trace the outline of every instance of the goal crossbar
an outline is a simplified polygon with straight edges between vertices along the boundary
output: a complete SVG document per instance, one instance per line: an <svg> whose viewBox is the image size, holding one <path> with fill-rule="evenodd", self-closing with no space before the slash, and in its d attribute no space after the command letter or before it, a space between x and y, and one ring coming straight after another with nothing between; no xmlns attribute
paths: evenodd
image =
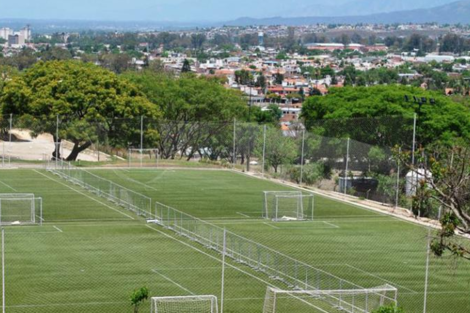
<svg viewBox="0 0 470 313"><path fill-rule="evenodd" d="M274 221L290 221L313 220L314 214L314 196L312 193L304 194L300 191L264 191L263 208L263 218L270 219Z"/></svg>
<svg viewBox="0 0 470 313"><path fill-rule="evenodd" d="M218 306L217 297L213 295L194 295L190 296L175 296L153 297L151 299L151 313L184 313L188 312L201 313L218 313Z"/></svg>
<svg viewBox="0 0 470 313"><path fill-rule="evenodd" d="M38 224L42 225L43 218L42 217L42 197L37 197L31 193L0 193L0 225L5 225Z"/></svg>
<svg viewBox="0 0 470 313"><path fill-rule="evenodd" d="M324 290L283 290L272 287L267 288L263 310L263 313L281 313L286 312L297 304L303 308L311 307L313 312L330 312L325 310L324 306L317 303L320 301L327 303L336 310L353 313L355 312L368 313L384 305L396 305L398 292L397 288L387 284L385 285L372 288L356 289Z"/></svg>

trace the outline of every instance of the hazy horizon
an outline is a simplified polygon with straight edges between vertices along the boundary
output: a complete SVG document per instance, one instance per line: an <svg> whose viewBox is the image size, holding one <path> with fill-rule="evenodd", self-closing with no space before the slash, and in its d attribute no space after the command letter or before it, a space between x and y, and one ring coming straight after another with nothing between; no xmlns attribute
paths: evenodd
<svg viewBox="0 0 470 313"><path fill-rule="evenodd" d="M277 16L289 17L298 16L331 16L358 15L430 7L455 1L456 0L418 0L411 2L407 0L334 0L327 2L320 0L292 0L288 2L279 0L271 0L268 5L264 1L240 0L235 3L226 0L168 0L48 0L25 0L17 2L5 2L0 12L0 18L25 19L75 20L126 21L176 21L180 22L205 21L225 21L245 17L261 18Z"/></svg>

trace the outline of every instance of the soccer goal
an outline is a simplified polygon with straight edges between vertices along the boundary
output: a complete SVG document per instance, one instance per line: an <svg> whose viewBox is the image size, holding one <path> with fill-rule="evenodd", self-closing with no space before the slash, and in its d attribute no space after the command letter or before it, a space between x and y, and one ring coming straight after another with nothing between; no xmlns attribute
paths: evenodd
<svg viewBox="0 0 470 313"><path fill-rule="evenodd" d="M281 313L300 312L304 313L331 312L366 313L372 312L385 305L397 305L397 289L389 285L383 286L367 289L335 290L282 290L271 287L267 288L263 309L263 313Z"/></svg>
<svg viewBox="0 0 470 313"><path fill-rule="evenodd" d="M159 151L157 148L147 149L138 149L130 148L128 151L128 167L157 167L159 159Z"/></svg>
<svg viewBox="0 0 470 313"><path fill-rule="evenodd" d="M42 217L42 198L37 197L33 194L21 193L10 193L8 194L0 194L0 225L38 224L42 225L43 218Z"/></svg>
<svg viewBox="0 0 470 313"><path fill-rule="evenodd" d="M274 221L294 221L313 220L314 214L314 194L303 194L299 191L264 191L264 195L263 218L270 219Z"/></svg>
<svg viewBox="0 0 470 313"><path fill-rule="evenodd" d="M195 296L152 297L151 302L151 313L218 313L217 297L212 295L203 295L199 296L197 295Z"/></svg>

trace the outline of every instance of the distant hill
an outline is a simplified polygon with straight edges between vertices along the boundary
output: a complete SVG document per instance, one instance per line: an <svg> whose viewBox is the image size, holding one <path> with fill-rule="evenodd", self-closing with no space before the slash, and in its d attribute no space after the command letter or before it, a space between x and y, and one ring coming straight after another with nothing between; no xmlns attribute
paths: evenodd
<svg viewBox="0 0 470 313"><path fill-rule="evenodd" d="M370 23L388 24L395 23L419 23L436 22L442 24L458 24L456 23L470 24L470 0L464 0L443 5L428 9L422 9L399 11L388 13L382 13L366 15L350 16L339 16L325 17L319 16L297 17L288 18L282 17L276 17L260 19L250 18L240 18L235 20L223 24L236 26L257 25L298 25L315 24L319 23L326 24L338 23L345 24Z"/></svg>

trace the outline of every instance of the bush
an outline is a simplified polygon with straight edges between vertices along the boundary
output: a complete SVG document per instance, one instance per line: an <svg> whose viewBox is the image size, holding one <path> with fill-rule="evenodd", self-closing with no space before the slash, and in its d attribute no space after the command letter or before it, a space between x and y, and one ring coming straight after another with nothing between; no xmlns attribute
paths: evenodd
<svg viewBox="0 0 470 313"><path fill-rule="evenodd" d="M331 176L331 168L322 163L311 163L303 165L303 173L302 182L308 185L312 185L318 182L324 178L327 178ZM301 173L300 166L293 166L286 171L290 180L300 184L300 175Z"/></svg>
<svg viewBox="0 0 470 313"><path fill-rule="evenodd" d="M375 313L404 313L403 309L395 306L393 305L389 305L391 306L384 306L372 312Z"/></svg>

